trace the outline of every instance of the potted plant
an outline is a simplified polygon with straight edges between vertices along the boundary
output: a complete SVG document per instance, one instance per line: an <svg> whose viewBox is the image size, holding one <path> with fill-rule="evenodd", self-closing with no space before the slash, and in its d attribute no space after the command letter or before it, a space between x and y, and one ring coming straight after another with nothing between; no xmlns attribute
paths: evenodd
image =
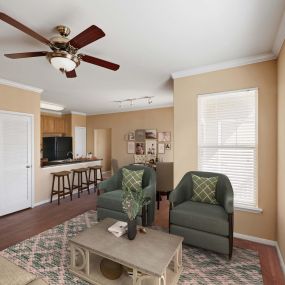
<svg viewBox="0 0 285 285"><path fill-rule="evenodd" d="M142 189L136 190L132 190L128 188L124 188L126 189L123 189L123 196L122 203L123 211L127 214L128 218L128 237L131 241L135 238L137 231L137 216L144 206L145 206L151 202L145 198L144 194Z"/></svg>

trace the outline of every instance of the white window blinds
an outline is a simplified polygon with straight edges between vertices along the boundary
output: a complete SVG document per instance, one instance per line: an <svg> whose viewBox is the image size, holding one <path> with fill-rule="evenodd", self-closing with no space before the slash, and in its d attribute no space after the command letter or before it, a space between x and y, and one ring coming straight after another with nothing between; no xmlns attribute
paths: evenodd
<svg viewBox="0 0 285 285"><path fill-rule="evenodd" d="M256 179L257 173L257 90L248 90L217 94L201 95L198 96L198 153L199 169L205 171L216 172L226 174L229 178L232 184L234 192L234 202L236 207L252 208L257 206Z"/></svg>

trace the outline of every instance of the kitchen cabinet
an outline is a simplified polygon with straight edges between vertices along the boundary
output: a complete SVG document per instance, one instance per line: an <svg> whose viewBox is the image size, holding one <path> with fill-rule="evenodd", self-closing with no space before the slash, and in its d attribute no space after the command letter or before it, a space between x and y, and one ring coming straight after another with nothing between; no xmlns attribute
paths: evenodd
<svg viewBox="0 0 285 285"><path fill-rule="evenodd" d="M65 134L65 122L64 118L60 117L45 115L41 115L41 133L44 134Z"/></svg>

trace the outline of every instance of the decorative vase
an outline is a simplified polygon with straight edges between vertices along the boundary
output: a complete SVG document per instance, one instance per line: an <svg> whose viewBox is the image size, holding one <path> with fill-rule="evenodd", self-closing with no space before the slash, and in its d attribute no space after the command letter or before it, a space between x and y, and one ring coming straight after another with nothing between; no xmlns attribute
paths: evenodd
<svg viewBox="0 0 285 285"><path fill-rule="evenodd" d="M132 220L128 219L128 223L127 221L128 227L128 233L127 231L128 238L129 240L133 240L136 236L137 232L137 220L136 218Z"/></svg>

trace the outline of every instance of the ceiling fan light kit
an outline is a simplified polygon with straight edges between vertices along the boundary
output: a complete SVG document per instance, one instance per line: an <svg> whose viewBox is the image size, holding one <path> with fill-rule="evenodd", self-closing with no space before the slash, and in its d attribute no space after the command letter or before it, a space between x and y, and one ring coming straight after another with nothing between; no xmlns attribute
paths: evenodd
<svg viewBox="0 0 285 285"><path fill-rule="evenodd" d="M79 58L75 55L73 55L64 51L55 51L47 54L47 56L51 64L54 68L63 72L69 72L77 68L80 63L80 62Z"/></svg>
<svg viewBox="0 0 285 285"><path fill-rule="evenodd" d="M105 34L101 29L94 25L91 26L70 40L67 38L70 33L70 28L63 25L56 26L56 28L60 35L53 37L49 40L38 34L29 28L2 12L0 12L0 19L10 25L18 29L44 44L48 45L52 51L28 52L9 54L5 54L5 56L11 59L16 59L34 57L46 56L53 67L63 73L65 73L67 78L74 78L77 76L75 70L79 66L81 61L92 64L115 71L119 69L119 65L91 56L83 54L77 54L79 49L105 36Z"/></svg>

